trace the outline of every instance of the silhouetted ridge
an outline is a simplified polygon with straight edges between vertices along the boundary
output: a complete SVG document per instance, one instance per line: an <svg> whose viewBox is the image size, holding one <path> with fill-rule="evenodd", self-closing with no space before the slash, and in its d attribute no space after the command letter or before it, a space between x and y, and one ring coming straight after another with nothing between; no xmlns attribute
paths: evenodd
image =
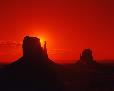
<svg viewBox="0 0 114 91"><path fill-rule="evenodd" d="M37 55L37 57L40 56L42 56L42 50L40 42L40 39L36 38L37 37L32 37L26 36L23 41L23 56L31 58L29 57L33 57Z"/></svg>
<svg viewBox="0 0 114 91"><path fill-rule="evenodd" d="M47 44L45 40L44 42L44 46L43 51L44 49L44 54L45 58L49 59L48 58L47 48Z"/></svg>
<svg viewBox="0 0 114 91"><path fill-rule="evenodd" d="M43 64L50 63L54 64L54 62L50 60L49 60L47 52L46 44L46 40L44 46L45 47L41 47L40 39L39 38L26 36L27 37L24 37L22 48L23 48L23 57L20 59L25 59L23 61L19 61L19 60L13 63L14 64L19 63L19 62L24 64L25 63L29 63L34 64L32 63L38 64L42 63Z"/></svg>
<svg viewBox="0 0 114 91"><path fill-rule="evenodd" d="M44 54L47 53L47 49L46 52L43 50L43 48L41 47L40 39L35 37L29 37L29 36L26 36L23 41L23 57L28 58L28 59L39 59L39 60L43 60L46 59L47 56L46 55L48 55L48 54ZM46 45L46 44L45 45ZM45 46L46 47L46 46ZM46 49L46 48L45 49Z"/></svg>
<svg viewBox="0 0 114 91"><path fill-rule="evenodd" d="M4 70L1 82L2 82L2 87L7 87L6 90L7 91L25 91L62 91L62 85L59 81L57 77L57 75L53 67L54 67L55 64L50 60L49 60L47 52L46 43L45 41L44 48L41 47L40 39L39 38L26 36L23 41L23 46L22 44L23 52L23 57L22 57L18 60L10 65Z"/></svg>
<svg viewBox="0 0 114 91"><path fill-rule="evenodd" d="M92 64L96 63L93 58L92 51L91 49L84 49L80 55L80 61L78 61L78 63L83 64Z"/></svg>
<svg viewBox="0 0 114 91"><path fill-rule="evenodd" d="M96 63L96 62L93 57L93 54L91 49L84 49L80 55L80 60L75 64L70 64L58 65L49 59L47 51L47 44L45 40L44 45L45 46L41 47L40 39L35 37L26 36L23 41L23 46L22 44L23 51L23 55L21 58L7 66L3 67L5 68L0 69L0 91L114 91L114 64L104 64Z"/></svg>

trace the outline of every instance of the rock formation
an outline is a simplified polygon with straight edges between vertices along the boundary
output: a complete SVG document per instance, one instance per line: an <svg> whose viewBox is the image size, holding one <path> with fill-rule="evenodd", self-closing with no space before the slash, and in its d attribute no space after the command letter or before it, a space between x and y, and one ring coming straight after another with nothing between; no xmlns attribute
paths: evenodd
<svg viewBox="0 0 114 91"><path fill-rule="evenodd" d="M2 88L6 90L3 91L60 91L62 90L62 86L57 77L57 74L55 72L54 68L53 68L51 63L48 57L46 45L46 43L45 41L44 48L42 48L40 43L40 39L36 38L37 37L32 37L26 36L23 41L23 46L22 44L23 52L23 56L18 60L13 63L4 69L4 71L1 77L2 79L0 82L3 84L0 84Z"/></svg>
<svg viewBox="0 0 114 91"><path fill-rule="evenodd" d="M83 64L94 64L95 62L93 58L92 51L91 49L84 49L80 55L80 61L79 59L78 63Z"/></svg>

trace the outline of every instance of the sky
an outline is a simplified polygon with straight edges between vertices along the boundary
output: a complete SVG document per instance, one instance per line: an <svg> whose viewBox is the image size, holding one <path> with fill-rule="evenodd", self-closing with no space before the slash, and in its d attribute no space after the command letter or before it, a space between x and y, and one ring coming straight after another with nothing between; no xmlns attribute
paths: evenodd
<svg viewBox="0 0 114 91"><path fill-rule="evenodd" d="M114 59L114 6L114 1L112 0L0 0L0 62L4 62L9 63L14 61L22 56L22 50L21 46L23 38L27 35L39 37L40 38L47 41L47 45L49 57L56 62L61 63L66 63L75 62L75 60L79 59L80 54L84 48L91 48L93 51L94 58L97 60L110 59Z"/></svg>

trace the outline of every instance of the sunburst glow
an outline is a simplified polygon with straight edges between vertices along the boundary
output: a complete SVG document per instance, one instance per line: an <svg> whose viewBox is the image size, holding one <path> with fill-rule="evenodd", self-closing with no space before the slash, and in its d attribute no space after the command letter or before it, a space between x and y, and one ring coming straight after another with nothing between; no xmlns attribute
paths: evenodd
<svg viewBox="0 0 114 91"><path fill-rule="evenodd" d="M42 47L44 45L44 41L46 41L42 38L40 38L40 42Z"/></svg>

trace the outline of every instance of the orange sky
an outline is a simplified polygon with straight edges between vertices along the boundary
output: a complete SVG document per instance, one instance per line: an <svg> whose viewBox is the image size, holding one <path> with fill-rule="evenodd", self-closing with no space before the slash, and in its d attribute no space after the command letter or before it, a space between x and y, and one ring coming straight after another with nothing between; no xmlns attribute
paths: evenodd
<svg viewBox="0 0 114 91"><path fill-rule="evenodd" d="M48 52L51 59L57 60L66 60L79 59L80 52L85 48L92 48L95 59L114 59L114 8L114 4L113 0L0 0L0 62L11 62L14 60L19 58L22 53L21 52L21 45L20 45L24 36L27 35L39 36L47 41L48 45ZM64 63L65 61L60 61ZM72 61L67 61L65 62L70 62ZM55 62L61 62L57 61Z"/></svg>

